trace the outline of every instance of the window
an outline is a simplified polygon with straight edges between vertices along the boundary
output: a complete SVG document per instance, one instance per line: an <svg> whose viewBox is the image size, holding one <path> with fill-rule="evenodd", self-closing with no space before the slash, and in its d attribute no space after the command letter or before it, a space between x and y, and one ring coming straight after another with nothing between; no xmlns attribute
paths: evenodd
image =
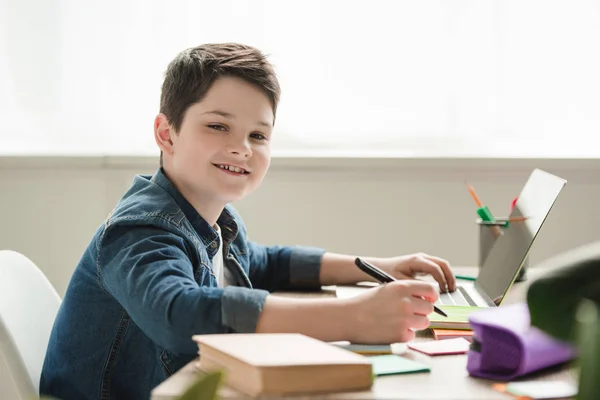
<svg viewBox="0 0 600 400"><path fill-rule="evenodd" d="M458 153L483 154L491 147L512 153L534 154L544 147L549 154L593 154L600 126L600 7L595 0L552 1L534 0L512 1L483 0L437 1L288 1L108 0L100 2L20 0L0 3L0 153L157 154L152 135L152 121L157 112L163 71L178 51L201 43L235 41L255 45L268 54L279 75L283 91L277 121L274 150L315 153L321 151L400 151L408 154L431 153L450 155Z"/></svg>

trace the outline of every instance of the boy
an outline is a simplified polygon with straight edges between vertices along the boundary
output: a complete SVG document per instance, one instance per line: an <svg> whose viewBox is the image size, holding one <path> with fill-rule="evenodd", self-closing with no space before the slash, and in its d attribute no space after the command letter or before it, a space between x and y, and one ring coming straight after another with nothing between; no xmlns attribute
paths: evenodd
<svg viewBox="0 0 600 400"><path fill-rule="evenodd" d="M162 88L160 111L154 122L155 140L161 151L161 168L152 176L136 176L131 187L93 237L73 275L51 334L40 383L40 393L64 399L147 399L155 386L197 356L197 347L190 337L195 334L242 332L299 332L325 341L346 340L363 343L389 343L411 340L415 329L424 329L438 293L430 284L410 279L417 273L430 273L444 290L454 290L455 282L447 262L424 254L384 259L366 258L402 281L387 284L352 299L295 299L270 296L270 292L295 287L318 287L323 284L347 284L370 279L353 264L354 257L328 253L319 249L299 247L264 247L247 240L246 230L240 216L227 204L245 196L260 184L269 167L271 138L279 96L279 85L272 68L261 53L252 47L232 43L205 45L183 51L169 64Z"/></svg>

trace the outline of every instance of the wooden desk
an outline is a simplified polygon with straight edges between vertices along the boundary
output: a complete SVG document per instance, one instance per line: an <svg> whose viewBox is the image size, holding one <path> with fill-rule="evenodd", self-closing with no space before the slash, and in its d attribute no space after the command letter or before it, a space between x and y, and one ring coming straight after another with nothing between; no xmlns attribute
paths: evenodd
<svg viewBox="0 0 600 400"><path fill-rule="evenodd" d="M467 355L459 355L431 357L408 349L402 356L422 362L430 366L432 372L378 377L375 381L371 391L361 392L334 393L326 395L307 396L312 399L348 399L363 400L367 399L420 400L476 400L508 400L510 396L494 391L491 387L492 381L469 377L466 369ZM202 373L195 368L192 362L176 373L153 390L151 400L172 399L181 394ZM562 367L526 378L543 380L566 379L576 383L576 375L572 369ZM526 294L527 282L514 284L505 301L509 304L523 301ZM318 293L282 293L278 295L293 297L335 296L335 289L326 288ZM224 387L219 392L222 399L239 399L245 397L231 388ZM454 267L455 273L467 275L476 273L476 269L471 267ZM421 341L433 340L430 331L418 332L416 340ZM528 270L529 281L540 275L541 271ZM294 396L289 398L298 399L307 397Z"/></svg>

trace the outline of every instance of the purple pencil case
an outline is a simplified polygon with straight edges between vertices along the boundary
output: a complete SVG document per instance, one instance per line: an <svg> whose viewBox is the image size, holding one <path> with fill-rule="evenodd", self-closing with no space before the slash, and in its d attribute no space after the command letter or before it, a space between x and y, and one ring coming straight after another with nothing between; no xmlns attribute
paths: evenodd
<svg viewBox="0 0 600 400"><path fill-rule="evenodd" d="M501 381L509 381L521 376L569 361L575 358L576 354L573 346L553 338L537 328L530 325L530 314L526 303L495 307L475 312L469 316L470 325L474 333L473 340L467 359L467 371L472 376Z"/></svg>

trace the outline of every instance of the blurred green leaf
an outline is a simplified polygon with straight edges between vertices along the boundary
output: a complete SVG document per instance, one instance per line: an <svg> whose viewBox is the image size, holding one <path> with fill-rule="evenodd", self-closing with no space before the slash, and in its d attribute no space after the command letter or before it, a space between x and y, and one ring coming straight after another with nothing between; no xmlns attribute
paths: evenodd
<svg viewBox="0 0 600 400"><path fill-rule="evenodd" d="M220 371L214 371L201 376L178 400L218 400L217 393L224 374Z"/></svg>
<svg viewBox="0 0 600 400"><path fill-rule="evenodd" d="M531 319L531 325L539 328L554 337L572 344L577 348L577 361L579 368L579 377L578 400L588 400L597 399L600 392L600 241L562 253L543 263L540 268L546 270L545 274L530 284L527 294L527 301Z"/></svg>
<svg viewBox="0 0 600 400"><path fill-rule="evenodd" d="M566 253L542 266L549 271L531 283L527 292L527 301L532 325L537 327L554 337L573 344L577 342L577 328L576 313L582 299L590 299L600 305L600 243L590 248L576 249Z"/></svg>
<svg viewBox="0 0 600 400"><path fill-rule="evenodd" d="M577 336L577 346L579 350L578 362L580 367L579 385L577 400L590 400L597 399L600 392L600 314L598 305L591 300L585 299L581 301L576 314L578 335Z"/></svg>

